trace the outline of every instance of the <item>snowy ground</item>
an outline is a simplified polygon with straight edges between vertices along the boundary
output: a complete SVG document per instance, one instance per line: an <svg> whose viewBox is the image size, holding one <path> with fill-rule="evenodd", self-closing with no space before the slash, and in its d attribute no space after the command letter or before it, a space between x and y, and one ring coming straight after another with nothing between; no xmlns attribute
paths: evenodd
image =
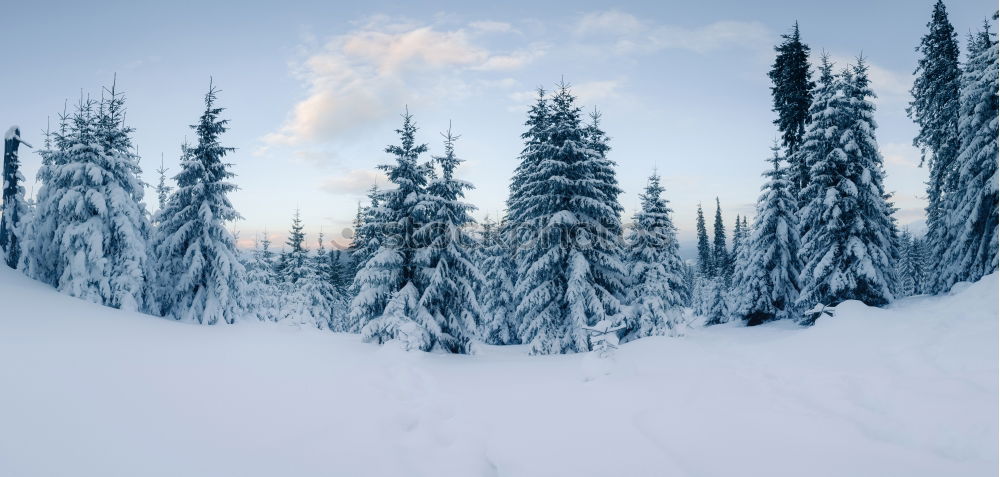
<svg viewBox="0 0 1000 477"><path fill-rule="evenodd" d="M907 299L884 311L849 302L809 330L781 324L748 329L725 327L692 330L684 339L645 339L622 347L611 375L585 381L584 356L527 357L518 349L489 348L476 356L453 356L405 352L361 343L357 337L264 324L205 327L115 311L68 298L3 268L0 277L0 475L11 476L679 476L961 476L996 475L998 464L998 279L994 275L951 297Z"/></svg>

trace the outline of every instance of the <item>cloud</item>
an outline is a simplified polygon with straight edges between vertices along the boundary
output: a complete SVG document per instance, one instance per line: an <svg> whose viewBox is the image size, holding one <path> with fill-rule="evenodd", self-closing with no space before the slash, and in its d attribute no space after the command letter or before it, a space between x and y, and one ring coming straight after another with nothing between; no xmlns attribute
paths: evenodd
<svg viewBox="0 0 1000 477"><path fill-rule="evenodd" d="M662 25L643 21L630 14L615 10L584 14L577 22L573 30L574 35L582 41L609 44L614 52L619 54L650 53L667 49L680 49L700 53L706 53L718 50L735 49L769 51L773 35L769 29L759 22L719 21L704 26L691 28L673 25Z"/></svg>
<svg viewBox="0 0 1000 477"><path fill-rule="evenodd" d="M404 104L418 105L467 94L470 88L461 73L469 71L490 72L522 68L543 54L541 48L495 53L475 42L473 32L503 30L500 22L477 22L469 27L446 30L433 26L391 21L384 17L374 17L353 31L334 37L321 46L313 48L293 65L293 74L305 84L309 94L293 107L286 120L278 130L264 136L262 140L266 146L329 142L365 128L376 122L396 114Z"/></svg>
<svg viewBox="0 0 1000 477"><path fill-rule="evenodd" d="M469 27L474 30L487 33L500 33L517 32L510 23L495 21L474 21L469 24Z"/></svg>
<svg viewBox="0 0 1000 477"><path fill-rule="evenodd" d="M337 176L327 178L322 181L320 188L324 191L336 195L347 195L362 196L366 194L368 190L372 185L383 184L387 184L387 178L381 171L373 170L356 169Z"/></svg>

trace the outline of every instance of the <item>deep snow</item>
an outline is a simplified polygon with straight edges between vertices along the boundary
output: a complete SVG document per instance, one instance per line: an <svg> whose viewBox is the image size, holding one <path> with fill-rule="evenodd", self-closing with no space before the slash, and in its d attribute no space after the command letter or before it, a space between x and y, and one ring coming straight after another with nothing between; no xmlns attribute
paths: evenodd
<svg viewBox="0 0 1000 477"><path fill-rule="evenodd" d="M648 338L621 347L610 375L586 380L591 368L583 355L528 357L520 347L485 348L475 357L416 353L362 343L357 336L257 323L201 326L108 309L69 298L0 266L0 475L11 476L582 476L885 476L996 475L998 460L998 280L995 274L951 296L907 298L884 310L848 302L807 330L784 322L749 329L726 326L689 330L684 338Z"/></svg>

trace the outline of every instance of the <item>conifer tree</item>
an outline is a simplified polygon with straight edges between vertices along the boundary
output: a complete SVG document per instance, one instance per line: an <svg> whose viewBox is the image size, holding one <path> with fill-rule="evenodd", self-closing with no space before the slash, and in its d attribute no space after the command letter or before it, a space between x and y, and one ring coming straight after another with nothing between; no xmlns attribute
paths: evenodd
<svg viewBox="0 0 1000 477"><path fill-rule="evenodd" d="M384 221L381 217L382 208L379 202L379 191L373 183L367 194L368 205L363 207L359 205L357 216L355 220L355 229L351 247L351 262L354 274L361 270L365 264L378 249L382 240L380 227L384 226Z"/></svg>
<svg viewBox="0 0 1000 477"><path fill-rule="evenodd" d="M819 70L819 80L814 93L814 100L811 106L807 130L795 159L791 161L804 166L809 172L809 182L814 183L812 188L804 187L799 190L797 200L799 205L798 218L800 237L805 237L808 233L811 222L805 217L820 214L822 210L812 210L811 206L822 207L822 198L817 195L822 193L832 184L827 183L821 184L815 180L813 176L821 176L823 181L831 178L833 162L828 161L831 155L838 147L837 135L842 127L837 116L841 114L843 98L839 97L839 86L833 72L833 66L825 52L821 56ZM817 162L821 162L821 170L813 170Z"/></svg>
<svg viewBox="0 0 1000 477"><path fill-rule="evenodd" d="M141 171L131 141L132 129L124 124L125 107L123 95L112 86L99 102L83 98L70 118L65 117L56 138L56 149L43 151L43 166L38 176L43 182L25 265L28 274L66 293L92 302L133 311L145 309L152 301L147 288L150 271L148 244L149 221L143 202L143 184L139 178Z"/></svg>
<svg viewBox="0 0 1000 477"><path fill-rule="evenodd" d="M681 308L686 300L686 292L684 282L684 265L679 256L675 229L670 215L671 211L662 195L664 189L660 184L660 177L654 173L648 180L645 190L641 197L642 203L641 210L635 214L633 228L626 253L629 276L629 285L627 301L630 306L624 338L629 339L668 334L676 335L681 333L680 326L682 319Z"/></svg>
<svg viewBox="0 0 1000 477"><path fill-rule="evenodd" d="M786 156L793 159L790 168L793 172L792 176L793 194L797 194L798 190L806 185L808 174L808 166L798 161L799 157L796 153L802 144L809 118L815 84L812 80L812 75L809 63L810 48L801 41L798 22L795 22L792 33L781 35L782 42L774 48L777 53L774 64L768 74L772 82L771 88L774 110L779 116L774 122L781 133L781 139L786 151Z"/></svg>
<svg viewBox="0 0 1000 477"><path fill-rule="evenodd" d="M955 163L956 187L946 200L945 208L948 215L943 254L935 267L937 274L933 285L936 291L946 291L957 281L973 281L998 270L998 200L997 167L998 145L997 141L998 117L998 52L997 41L990 32L991 26L986 22L982 31L970 38L968 60L963 72L961 94L961 118L959 128L961 149Z"/></svg>
<svg viewBox="0 0 1000 477"><path fill-rule="evenodd" d="M513 308L515 301L513 295L514 283L513 270L510 259L510 252L507 248L500 230L504 229L503 224L497 224L487 217L483 223L479 257L479 267L484 279L481 286L483 317L482 338L486 343L496 345L517 344L519 341L517 332L518 324Z"/></svg>
<svg viewBox="0 0 1000 477"><path fill-rule="evenodd" d="M830 128L822 135L836 141L832 150L825 156L808 158L812 164L810 182L803 192L808 201L802 219L806 224L800 255L804 265L798 281L803 286L797 303L807 309L819 304L833 306L845 300L856 299L872 306L882 306L893 298L892 287L895 282L894 268L896 232L891 214L893 209L882 184L884 172L875 137L874 108L867 70L861 58L853 68L845 70L835 81L836 92L828 105L832 109L812 118L818 128L830 121Z"/></svg>
<svg viewBox="0 0 1000 477"><path fill-rule="evenodd" d="M463 200L465 191L474 188L471 184L454 178L455 168L464 161L455 155L455 141L460 137L452 134L450 126L444 135L444 155L432 157L440 169L440 175L430 180L426 189L426 223L415 233L422 246L420 262L425 265L420 278L422 293L420 304L435 321L434 331L428 330L439 347L452 352L466 352L470 341L476 338L482 324L483 314L477 295L484 279L472 256L474 242L466 230L469 225L475 223L470 214L475 208Z"/></svg>
<svg viewBox="0 0 1000 477"><path fill-rule="evenodd" d="M424 223L427 212L426 188L430 171L426 164L419 164L419 156L427 150L427 146L416 142L415 134L417 129L408 111L403 114L403 125L398 131L400 144L387 146L386 151L395 158L392 163L379 166L387 175L394 187L379 192L380 211L377 215L384 235L378 249L368 260L355 277L356 293L351 302L349 321L360 325L363 339L381 344L397 338L407 349L429 350L434 348L441 336L441 331L433 317L419 304L422 293L419 287L425 265L421 260L414 237L417 230Z"/></svg>
<svg viewBox="0 0 1000 477"><path fill-rule="evenodd" d="M521 135L524 145L519 157L520 161L514 172L509 189L509 195L507 201L507 218L506 222L516 230L520 232L520 227L529 219L537 216L537 212L530 202L526 202L526 195L530 185L546 178L539 175L538 167L543 159L542 150L547 138L551 115L551 106L544 89L539 87L535 104L528 110L528 118L525 124L527 130Z"/></svg>
<svg viewBox="0 0 1000 477"><path fill-rule="evenodd" d="M229 201L228 194L238 188L228 180L234 176L224 158L235 149L220 145L220 137L227 129L228 120L220 119L223 109L216 105L218 90L211 84L205 98L205 109L197 124L190 126L196 131L197 143L181 161L181 171L175 178L177 187L164 208L157 213L157 229L154 242L159 269L161 305L164 314L179 320L193 321L201 324L234 323L240 312L245 272L236 250L234 237L226 227L227 223L241 218Z"/></svg>
<svg viewBox="0 0 1000 477"><path fill-rule="evenodd" d="M21 250L20 239L23 235L20 225L23 220L30 219L30 211L24 199L24 177L20 170L19 145L31 146L20 137L20 129L16 126L12 126L7 131L4 137L4 149L2 187L2 205L0 205L0 253L4 262L11 268L17 268L20 260Z"/></svg>
<svg viewBox="0 0 1000 477"><path fill-rule="evenodd" d="M283 256L282 279L285 284L292 288L304 277L309 273L310 262L308 250L305 247L305 239L304 226L301 220L300 210L296 208L293 218L291 228L286 243L289 251Z"/></svg>
<svg viewBox="0 0 1000 477"><path fill-rule="evenodd" d="M612 203L604 189L609 182L599 174L605 166L601 154L588 146L588 134L581 123L580 110L566 84L561 84L551 101L545 137L538 150L540 158L534 178L526 184L523 194L526 213L518 217L530 229L539 233L535 244L519 244L516 258L518 279L514 295L520 298L515 314L526 318L518 332L534 354L577 352L589 350L587 327L620 314L621 285L625 273L621 259L620 238L613 231L620 230L617 197Z"/></svg>
<svg viewBox="0 0 1000 477"><path fill-rule="evenodd" d="M931 21L927 24L929 30L916 49L921 54L915 73L915 79L911 92L913 99L907 109L908 116L918 124L919 131L913 143L922 151L922 164L926 163L929 169L927 218L928 234L936 258L940 259L944 252L947 233L946 227L947 213L943 208L943 200L955 187L955 160L959 152L960 69L957 36L949 20L944 3L939 0L934 5Z"/></svg>
<svg viewBox="0 0 1000 477"><path fill-rule="evenodd" d="M164 167L162 155L161 156L161 162L160 166L156 171L159 177L156 189L158 201L158 210L164 208L168 200L170 193L173 188L167 184L166 172L169 170ZM186 150L186 145L181 148Z"/></svg>
<svg viewBox="0 0 1000 477"><path fill-rule="evenodd" d="M797 256L799 235L796 220L796 202L791 193L791 182L786 177L788 169L781 164L782 159L779 147L774 145L771 170L763 174L768 180L758 201L754 225L748 237L742 242L734 276L734 295L733 314L751 326L777 319L796 318L795 308L798 292L799 261Z"/></svg>
<svg viewBox="0 0 1000 477"><path fill-rule="evenodd" d="M697 261L699 276L712 278L715 274L714 259L707 232L706 223L700 202L697 211L697 220L696 225L698 244L698 263Z"/></svg>
<svg viewBox="0 0 1000 477"><path fill-rule="evenodd" d="M271 242L265 230L261 238L254 241L254 249L248 255L244 265L246 272L246 280L245 307L249 315L255 316L261 321L277 321L280 316L280 302L281 296L279 279L274 270L274 254L270 249Z"/></svg>
<svg viewBox="0 0 1000 477"><path fill-rule="evenodd" d="M909 231L902 231L899 240L899 259L897 260L898 296L904 297L924 293L926 289L926 265L927 259L923 240L913 236Z"/></svg>
<svg viewBox="0 0 1000 477"><path fill-rule="evenodd" d="M712 252L715 271L715 277L720 278L724 283L729 281L731 273L731 262L729 256L725 228L722 218L721 205L718 198L716 198L717 206L715 217L713 235L713 247Z"/></svg>

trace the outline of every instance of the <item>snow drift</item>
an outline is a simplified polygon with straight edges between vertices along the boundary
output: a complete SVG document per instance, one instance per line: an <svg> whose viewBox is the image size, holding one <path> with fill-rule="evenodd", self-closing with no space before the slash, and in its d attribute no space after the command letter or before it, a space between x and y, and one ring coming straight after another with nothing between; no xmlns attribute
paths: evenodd
<svg viewBox="0 0 1000 477"><path fill-rule="evenodd" d="M609 375L587 380L584 355L528 357L520 347L482 347L475 356L411 353L362 343L357 336L258 323L229 326L199 326L109 309L67 297L4 268L0 278L0 474L15 476L277 476L684 476L773 475L778 476L995 475L998 464L998 280L995 274L944 297L908 297L883 310L848 301L810 329L779 322L749 329L726 326L688 330L686 338L647 338L623 346Z"/></svg>

